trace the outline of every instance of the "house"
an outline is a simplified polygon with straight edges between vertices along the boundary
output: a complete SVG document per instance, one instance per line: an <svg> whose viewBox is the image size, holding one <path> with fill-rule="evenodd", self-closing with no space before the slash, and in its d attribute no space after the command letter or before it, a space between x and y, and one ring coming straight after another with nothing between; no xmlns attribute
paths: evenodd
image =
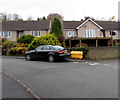
<svg viewBox="0 0 120 100"><path fill-rule="evenodd" d="M34 37L38 37L42 35L45 35L49 32L50 28L50 21L45 20L45 21L43 20L41 21L8 21L2 22L2 31L0 32L0 36L1 38L5 38L9 41L15 41L13 42L17 41L18 38L24 34L30 34L36 36Z"/></svg>
<svg viewBox="0 0 120 100"><path fill-rule="evenodd" d="M118 34L119 33L118 26L118 22L112 21L96 21L90 18L87 18L89 19L78 21L64 21L62 22L63 26L63 31L64 37L66 40L66 45L70 47L77 45L75 44L79 44L84 43L89 45L87 46L102 46L113 45L114 41L119 41ZM19 21L15 22L15 21L2 22L2 31L0 33L0 37L3 38L7 38L7 40L12 41L16 41L18 37L22 36L24 34L31 34L37 37L44 35L50 32L51 22L48 20L44 20L40 21Z"/></svg>
<svg viewBox="0 0 120 100"><path fill-rule="evenodd" d="M71 48L71 46L75 46L75 44L79 44L84 43L88 44L88 46L106 46L110 44L110 45L114 45L112 44L116 41L119 41L120 37L119 39L118 35L119 37L118 33L120 32L118 27L118 22L112 21L95 21L90 18L87 19L82 21L65 21L63 22L64 36L66 38L67 42L70 46Z"/></svg>

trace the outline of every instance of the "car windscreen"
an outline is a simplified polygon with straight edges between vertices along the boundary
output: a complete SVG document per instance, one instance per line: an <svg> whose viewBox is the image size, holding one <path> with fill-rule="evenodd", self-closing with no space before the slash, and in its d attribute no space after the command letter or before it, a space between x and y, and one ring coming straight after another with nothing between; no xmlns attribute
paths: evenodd
<svg viewBox="0 0 120 100"><path fill-rule="evenodd" d="M60 46L54 46L52 47L56 50L63 50L66 49Z"/></svg>

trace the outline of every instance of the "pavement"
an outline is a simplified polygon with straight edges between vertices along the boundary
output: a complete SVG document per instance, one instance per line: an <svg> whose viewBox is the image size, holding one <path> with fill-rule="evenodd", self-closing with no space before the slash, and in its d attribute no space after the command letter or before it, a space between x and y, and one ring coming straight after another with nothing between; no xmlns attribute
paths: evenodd
<svg viewBox="0 0 120 100"><path fill-rule="evenodd" d="M2 100L4 100L8 99L8 98L12 100L13 99L18 99L19 97L19 100L25 100L23 99L28 100L35 100L35 98L21 85L12 78L5 74L2 74Z"/></svg>

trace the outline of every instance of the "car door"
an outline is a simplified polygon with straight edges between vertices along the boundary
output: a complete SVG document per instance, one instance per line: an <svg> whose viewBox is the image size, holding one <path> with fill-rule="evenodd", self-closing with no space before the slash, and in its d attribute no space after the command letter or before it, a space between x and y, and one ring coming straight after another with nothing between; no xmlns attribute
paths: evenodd
<svg viewBox="0 0 120 100"><path fill-rule="evenodd" d="M42 52L43 46L38 46L40 47L35 48L35 58L38 59L43 57Z"/></svg>
<svg viewBox="0 0 120 100"><path fill-rule="evenodd" d="M42 56L43 58L47 58L48 56L49 51L50 53L50 47L48 46L44 46L42 50Z"/></svg>

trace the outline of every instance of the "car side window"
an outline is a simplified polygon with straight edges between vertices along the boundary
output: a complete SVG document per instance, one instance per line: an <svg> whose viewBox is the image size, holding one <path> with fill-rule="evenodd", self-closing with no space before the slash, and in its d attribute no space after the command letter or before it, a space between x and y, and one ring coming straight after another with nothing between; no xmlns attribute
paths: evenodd
<svg viewBox="0 0 120 100"><path fill-rule="evenodd" d="M46 46L45 47L44 45L43 50L50 50L50 47Z"/></svg>
<svg viewBox="0 0 120 100"><path fill-rule="evenodd" d="M41 51L43 48L43 46L40 46L36 48L36 51Z"/></svg>

